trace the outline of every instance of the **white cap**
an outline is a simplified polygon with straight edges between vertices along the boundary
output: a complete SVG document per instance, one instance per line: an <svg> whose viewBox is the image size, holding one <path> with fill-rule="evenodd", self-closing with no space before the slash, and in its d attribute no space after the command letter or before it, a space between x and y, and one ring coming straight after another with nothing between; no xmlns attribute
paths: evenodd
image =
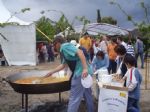
<svg viewBox="0 0 150 112"><path fill-rule="evenodd" d="M75 41L77 40L71 40L70 43L71 43L77 48L79 48L80 44Z"/></svg>
<svg viewBox="0 0 150 112"><path fill-rule="evenodd" d="M77 44L76 40L72 40L69 42L76 46Z"/></svg>

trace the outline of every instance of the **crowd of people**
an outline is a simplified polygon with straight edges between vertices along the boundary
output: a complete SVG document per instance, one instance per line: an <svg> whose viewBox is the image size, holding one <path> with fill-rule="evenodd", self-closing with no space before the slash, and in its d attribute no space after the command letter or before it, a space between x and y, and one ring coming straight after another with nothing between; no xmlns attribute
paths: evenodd
<svg viewBox="0 0 150 112"><path fill-rule="evenodd" d="M136 38L136 42L134 44L129 38L128 40L130 41L126 42L122 39L124 38L120 36L113 37L109 36L102 36L102 38L100 39L94 39L89 36L88 33L85 33L82 38L79 39L79 45L85 48L90 58L89 63L90 61L92 65L94 68L95 59L98 59L98 55L101 53L97 52L99 51L103 52L101 54L104 53L105 58L102 57L101 60L99 57L99 62L97 61L95 61L99 64L95 64L100 66L95 68L97 68L97 69L102 67L106 67L108 69L109 73L116 73L116 71L120 63L119 57L116 52L115 49L118 45L122 45L126 50L127 55L128 54L131 54L136 60L136 65L134 66L138 67L138 58L140 55L141 63L141 68L144 68L144 45L142 41L139 36ZM105 63L104 65L101 63ZM77 42L74 43L77 44ZM105 62L102 61L106 60L105 61ZM76 40L71 40L74 41ZM109 63L108 61L109 59Z"/></svg>
<svg viewBox="0 0 150 112"><path fill-rule="evenodd" d="M127 108L127 112L138 112L140 111L139 107L140 91L140 86L142 79L142 77L138 69L137 70L138 64L138 56L140 56L141 60L141 68L144 68L144 59L143 55L144 51L144 45L140 38L138 37L136 38L136 42L134 46L130 40L127 44L121 36L113 37L108 36L104 36L100 39L96 40L90 37L87 32L79 39L78 43L76 40L72 40L68 43L63 37L59 36L54 39L53 45L53 49L54 49L60 54L61 58L61 64L56 68L49 72L45 77L49 77L50 76L54 73L59 71L65 68L65 67L69 67L72 72L72 74L70 80L70 89L71 87L70 93L68 109L68 112L77 112L80 103L82 99L82 97L84 97L87 105L87 108L88 112L94 112L94 106L92 98L92 93L91 88L84 88L81 83L81 79L93 74L93 72L99 69L103 68L108 70L109 74L113 74L114 73L121 77L120 81L125 81L124 86L129 88L128 104Z"/></svg>
<svg viewBox="0 0 150 112"><path fill-rule="evenodd" d="M56 57L58 53L56 52L55 51L53 45L53 43L51 42L47 43L45 42L41 42L37 44L37 50L36 48L37 58L37 65L39 63L50 62L54 62L55 61L55 57Z"/></svg>
<svg viewBox="0 0 150 112"><path fill-rule="evenodd" d="M97 56L97 52L100 51L102 51L105 55L109 55L108 56L109 63L107 68L108 68L109 73L115 73L119 62L118 57L114 49L117 45L122 45L126 48L126 52L134 57L135 57L136 61L137 61L139 56L140 56L141 64L141 68L144 68L144 45L142 41L139 36L136 38L136 42L134 45L132 41L126 42L125 42L121 36L114 37L106 36L102 36L102 38L100 39L94 39L89 36L87 32L83 35L83 37L79 39L78 44L76 40L72 40L72 42L74 45L79 44L77 45L84 48L81 49L85 49L87 52L86 57L90 58L89 59L89 62L92 63L94 57ZM55 58L60 54L54 50L53 44L52 42L46 43L47 42L42 42L37 45L37 63L48 62L54 62ZM138 63L136 63L136 68L138 65Z"/></svg>

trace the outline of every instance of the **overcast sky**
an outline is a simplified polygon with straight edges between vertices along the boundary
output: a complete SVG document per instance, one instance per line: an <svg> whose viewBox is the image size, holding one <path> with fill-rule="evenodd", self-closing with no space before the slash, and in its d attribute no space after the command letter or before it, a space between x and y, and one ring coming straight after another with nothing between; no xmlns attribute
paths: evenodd
<svg viewBox="0 0 150 112"><path fill-rule="evenodd" d="M12 13L17 12L24 8L28 8L32 9L28 12L23 13L25 14L21 14L15 15L20 19L28 22L35 21L41 17L42 16L40 12L43 10L58 10L62 11L69 20L71 23L75 16L84 16L92 22L96 22L97 14L96 10L99 9L100 9L102 18L103 17L106 16L111 16L117 20L118 21L118 25L125 28L131 28L133 27L132 23L127 21L126 16L121 12L119 8L114 5L110 5L110 0L1 0L0 5L0 12L1 10L0 18L0 22L1 20L5 20L9 17L8 14L5 13L4 8L2 10L2 6L4 6ZM136 21L140 21L144 19L144 12L140 5L140 3L141 1L145 1L146 5L149 6L150 6L150 4L149 0L117 0L116 1L121 4L122 8L125 9L128 14L132 15L134 20ZM46 16L53 20L57 20L60 16L60 13L52 12L48 12L47 11Z"/></svg>

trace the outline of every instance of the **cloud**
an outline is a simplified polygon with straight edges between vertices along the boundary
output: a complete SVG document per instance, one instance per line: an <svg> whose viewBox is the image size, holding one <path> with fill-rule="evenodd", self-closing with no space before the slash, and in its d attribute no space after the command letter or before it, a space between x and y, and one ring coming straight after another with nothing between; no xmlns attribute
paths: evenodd
<svg viewBox="0 0 150 112"><path fill-rule="evenodd" d="M111 0L2 0L7 9L12 13L17 12L24 8L31 8L31 11L27 12L23 14L15 15L19 18L26 21L35 21L41 17L42 15L39 13L43 10L53 9L62 11L65 15L70 21L71 22L75 16L85 16L93 22L96 22L97 14L96 10L99 9L100 9L102 17L103 16L111 16L116 19L117 19L118 23L119 26L126 27L133 27L133 25L129 22L127 21L126 16L122 13L120 9L114 5L110 5L109 2ZM128 13L133 16L135 20L139 21L143 19L144 17L143 11L140 6L140 1L134 0L117 0L118 3L120 3L122 8ZM58 20L59 16L60 18L60 13L48 12L47 11L46 16L53 20ZM145 0L146 5L150 5L150 1L149 3L148 0Z"/></svg>

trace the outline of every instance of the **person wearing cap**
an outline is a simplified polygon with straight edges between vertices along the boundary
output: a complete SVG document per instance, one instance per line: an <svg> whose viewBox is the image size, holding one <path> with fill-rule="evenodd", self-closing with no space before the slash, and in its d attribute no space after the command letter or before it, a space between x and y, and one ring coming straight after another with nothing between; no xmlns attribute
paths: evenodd
<svg viewBox="0 0 150 112"><path fill-rule="evenodd" d="M67 66L69 67L72 72L71 78L70 79L71 83L71 87L69 101L68 108L67 112L78 112L78 109L81 101L84 96L86 103L88 112L94 112L94 106L93 101L92 92L91 88L84 88L82 84L81 83L81 78L86 78L88 75L93 74L92 69L91 70L90 66L85 58L84 54L83 54L82 50L81 50L77 48L71 43L66 43L65 39L63 37L59 36L55 38L53 44L54 42L54 48L58 51L59 51L63 58L63 59L60 65L56 68L49 72L45 77L49 77L50 76L54 73L59 71L63 69Z"/></svg>

